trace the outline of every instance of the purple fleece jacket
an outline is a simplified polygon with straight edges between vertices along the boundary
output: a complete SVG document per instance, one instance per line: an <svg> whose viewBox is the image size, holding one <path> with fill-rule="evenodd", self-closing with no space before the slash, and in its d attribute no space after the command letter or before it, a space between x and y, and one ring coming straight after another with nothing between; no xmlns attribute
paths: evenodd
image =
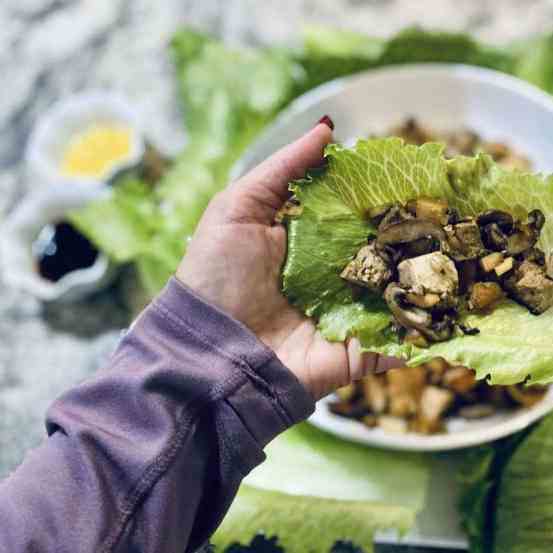
<svg viewBox="0 0 553 553"><path fill-rule="evenodd" d="M195 550L207 541L228 509L244 476L264 459L263 447L286 428L306 418L314 409L313 399L291 372L250 331L173 279L156 300L145 310L122 341L106 370L65 394L53 404L47 415L48 437L0 487L0 552L5 553L181 553Z"/></svg>

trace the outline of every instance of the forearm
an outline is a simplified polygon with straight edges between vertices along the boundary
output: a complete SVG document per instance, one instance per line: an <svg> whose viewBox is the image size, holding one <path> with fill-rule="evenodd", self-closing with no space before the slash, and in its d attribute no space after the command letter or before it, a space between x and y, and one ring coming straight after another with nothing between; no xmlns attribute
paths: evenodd
<svg viewBox="0 0 553 553"><path fill-rule="evenodd" d="M230 505L242 477L264 459L262 449L267 442L290 425L306 417L314 407L311 398L297 380L245 327L208 305L174 281L141 316L115 353L109 368L90 381L69 392L52 406L48 418L49 439L29 456L23 465L0 488L0 550L15 553L35 551L110 553L137 549L144 553L174 553L196 548L208 538Z"/></svg>

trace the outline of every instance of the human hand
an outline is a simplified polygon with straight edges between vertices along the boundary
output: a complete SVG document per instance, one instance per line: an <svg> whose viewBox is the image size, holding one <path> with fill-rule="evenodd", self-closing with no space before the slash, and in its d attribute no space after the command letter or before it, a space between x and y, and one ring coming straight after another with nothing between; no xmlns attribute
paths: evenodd
<svg viewBox="0 0 553 553"><path fill-rule="evenodd" d="M204 298L247 326L268 346L274 350L279 360L294 373L316 400L333 390L378 369L384 370L402 364L399 360L366 353L361 355L358 339L353 338L344 343L330 343L321 336L313 322L288 303L281 291L281 269L285 259L287 242L286 231L282 225L274 224L275 214L289 196L288 183L292 180L303 177L307 169L320 165L323 159L323 148L332 140L332 130L323 122L295 142L282 149L214 197L206 210L190 243L186 254L177 271L176 277Z"/></svg>

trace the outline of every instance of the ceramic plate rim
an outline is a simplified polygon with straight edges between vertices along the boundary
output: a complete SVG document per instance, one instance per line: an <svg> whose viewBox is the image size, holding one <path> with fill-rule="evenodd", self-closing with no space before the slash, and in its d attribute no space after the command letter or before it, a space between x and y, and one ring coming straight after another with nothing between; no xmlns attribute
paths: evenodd
<svg viewBox="0 0 553 553"><path fill-rule="evenodd" d="M369 70L322 84L292 101L259 136L232 168L231 178L237 178L246 171L255 159L257 153L274 134L294 124L294 120L298 115L324 100L338 95L359 82L372 77L402 75L409 73L415 73L451 76L461 79L476 81L511 91L520 96L522 102L535 102L543 109L553 113L553 99L547 94L536 87L515 77L494 70L461 64L433 63L403 64ZM327 410L328 397L318 403L315 412L309 420L311 424L340 438L367 445L396 450L429 452L459 449L478 445L502 438L521 430L540 419L553 409L553 386L543 401L532 408L515 411L504 420L492 423L488 426L457 431L438 435L428 436L411 433L401 435L374 431L365 427L360 423L333 415Z"/></svg>

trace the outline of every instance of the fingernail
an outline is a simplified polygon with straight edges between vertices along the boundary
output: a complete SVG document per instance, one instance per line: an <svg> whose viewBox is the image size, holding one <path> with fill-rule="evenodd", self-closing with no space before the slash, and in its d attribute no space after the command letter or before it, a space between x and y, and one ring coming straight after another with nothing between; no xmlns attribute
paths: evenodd
<svg viewBox="0 0 553 553"><path fill-rule="evenodd" d="M334 130L335 126L334 123L330 117L331 116L325 115L318 121L318 124L324 124L330 128L332 130Z"/></svg>

